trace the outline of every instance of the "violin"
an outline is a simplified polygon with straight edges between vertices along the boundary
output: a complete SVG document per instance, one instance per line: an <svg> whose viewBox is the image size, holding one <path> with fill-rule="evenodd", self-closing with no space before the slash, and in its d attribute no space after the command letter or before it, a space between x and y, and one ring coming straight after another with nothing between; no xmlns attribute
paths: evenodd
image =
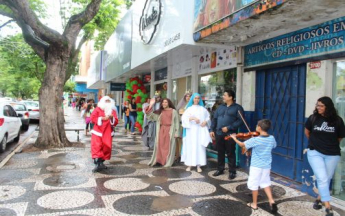
<svg viewBox="0 0 345 216"><path fill-rule="evenodd" d="M236 134L236 138L244 140L254 137L259 136L260 134L259 132L255 131L256 132L251 132L249 127L242 115L240 111L238 109L238 114L239 114L242 120L249 132L247 133L240 133ZM248 157L251 156L251 151L246 151L248 150L244 147L242 147L242 154L246 154L247 158L247 165L248 163ZM230 140L232 137L229 135L224 137L225 140Z"/></svg>
<svg viewBox="0 0 345 216"><path fill-rule="evenodd" d="M256 132L240 133L236 134L236 137L237 139L246 140L250 138L259 136L260 134L259 132L255 131ZM233 138L229 135L227 136L226 135L224 139L226 140L229 140Z"/></svg>

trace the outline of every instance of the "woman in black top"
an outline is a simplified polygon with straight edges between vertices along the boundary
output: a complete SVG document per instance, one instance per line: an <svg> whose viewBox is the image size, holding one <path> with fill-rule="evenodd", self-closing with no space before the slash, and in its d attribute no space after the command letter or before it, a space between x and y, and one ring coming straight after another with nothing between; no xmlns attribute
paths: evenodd
<svg viewBox="0 0 345 216"><path fill-rule="evenodd" d="M130 105L129 103L129 107L130 113L129 111L129 116L131 123L131 134L134 135L135 125L136 120L137 116L137 106L135 102L135 98L132 98L131 101Z"/></svg>
<svg viewBox="0 0 345 216"><path fill-rule="evenodd" d="M319 195L313 206L314 209L321 209L322 207L321 202L323 202L326 208L326 216L333 216L333 212L330 203L331 198L329 190L329 186L335 170L340 158L340 142L345 136L345 127L342 118L338 115L333 102L330 97L320 97L317 102L316 107L312 115L308 119L305 124L305 133L309 141L308 146L308 151L307 155L309 163L316 177Z"/></svg>

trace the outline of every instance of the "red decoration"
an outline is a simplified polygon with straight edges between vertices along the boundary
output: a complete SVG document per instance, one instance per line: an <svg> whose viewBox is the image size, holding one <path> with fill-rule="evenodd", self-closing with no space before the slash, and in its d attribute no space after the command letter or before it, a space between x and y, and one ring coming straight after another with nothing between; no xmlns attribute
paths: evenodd
<svg viewBox="0 0 345 216"><path fill-rule="evenodd" d="M142 108L138 108L138 112L141 112L142 110Z"/></svg>
<svg viewBox="0 0 345 216"><path fill-rule="evenodd" d="M136 102L137 104L141 103L141 99L143 99L139 96L136 97Z"/></svg>
<svg viewBox="0 0 345 216"><path fill-rule="evenodd" d="M133 92L136 93L139 88L138 85L134 84L133 87Z"/></svg>

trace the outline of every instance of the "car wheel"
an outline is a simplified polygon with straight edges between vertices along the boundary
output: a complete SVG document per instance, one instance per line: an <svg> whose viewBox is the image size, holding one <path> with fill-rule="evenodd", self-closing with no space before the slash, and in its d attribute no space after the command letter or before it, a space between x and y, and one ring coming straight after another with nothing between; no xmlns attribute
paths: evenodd
<svg viewBox="0 0 345 216"><path fill-rule="evenodd" d="M29 129L29 125L22 125L21 129L25 131L27 131Z"/></svg>
<svg viewBox="0 0 345 216"><path fill-rule="evenodd" d="M17 137L14 139L14 142L18 142L20 138L20 133L21 131L19 129Z"/></svg>
<svg viewBox="0 0 345 216"><path fill-rule="evenodd" d="M0 152L4 152L6 148L7 143L7 139L6 134L0 143Z"/></svg>

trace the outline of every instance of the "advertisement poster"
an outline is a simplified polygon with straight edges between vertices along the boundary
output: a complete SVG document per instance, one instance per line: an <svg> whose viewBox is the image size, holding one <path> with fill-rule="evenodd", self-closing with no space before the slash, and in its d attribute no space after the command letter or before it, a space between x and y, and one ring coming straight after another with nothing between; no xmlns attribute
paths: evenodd
<svg viewBox="0 0 345 216"><path fill-rule="evenodd" d="M248 68L256 66L265 65L269 63L272 63L288 61L304 58L308 58L328 54L343 52L345 49L345 17L337 19L320 24L274 38L257 43L249 45L245 47L245 67ZM318 67L317 63L314 67Z"/></svg>
<svg viewBox="0 0 345 216"><path fill-rule="evenodd" d="M219 31L227 28L236 24L241 21L262 13L274 7L281 5L288 0L272 0L268 1L262 0L195 0L194 23L194 31L193 38L196 42L215 33Z"/></svg>
<svg viewBox="0 0 345 216"><path fill-rule="evenodd" d="M230 48L220 48L216 49L206 48L201 48L200 50L199 63L198 69L199 73L209 72L210 70L219 69L219 70L224 69L233 68L237 66L237 54L235 46Z"/></svg>
<svg viewBox="0 0 345 216"><path fill-rule="evenodd" d="M197 31L207 26L212 24L229 15L230 15L244 7L258 0L195 0L194 21L194 31Z"/></svg>

